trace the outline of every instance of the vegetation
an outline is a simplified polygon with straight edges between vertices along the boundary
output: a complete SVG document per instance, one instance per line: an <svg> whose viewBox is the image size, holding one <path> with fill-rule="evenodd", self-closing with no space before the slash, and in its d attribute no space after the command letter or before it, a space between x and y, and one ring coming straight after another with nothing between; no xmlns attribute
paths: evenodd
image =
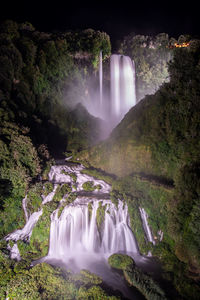
<svg viewBox="0 0 200 300"><path fill-rule="evenodd" d="M70 184L66 183L61 185L60 186L59 184L57 188L53 199L58 202L62 199L65 197L63 196L65 196L72 191L71 186Z"/></svg>
<svg viewBox="0 0 200 300"><path fill-rule="evenodd" d="M45 182L43 186L43 190L42 193L45 197L46 196L52 192L53 190L53 184L50 182Z"/></svg>
<svg viewBox="0 0 200 300"><path fill-rule="evenodd" d="M101 190L102 186L100 184L94 185L94 182L92 181L87 181L83 183L82 188L86 191L91 192L97 190Z"/></svg>
<svg viewBox="0 0 200 300"><path fill-rule="evenodd" d="M136 35L133 33L125 37L121 43L119 51L122 54L130 56L134 60L136 69L136 77L137 99L139 101L146 95L150 94L154 94L163 83L169 82L170 76L168 69L168 65L169 61L173 58L174 53L177 44L181 46L183 44L187 45L194 48L199 41L188 35L181 35L177 40L171 36L171 38L165 33L161 33L155 36Z"/></svg>
<svg viewBox="0 0 200 300"><path fill-rule="evenodd" d="M165 295L163 291L153 279L147 274L143 273L140 269L135 266L135 263L131 257L127 255L119 254L115 254L111 255L108 259L108 263L109 263L111 267L122 270L125 278L128 282L130 285L135 287L144 295L146 299L151 300L157 300L166 299Z"/></svg>
<svg viewBox="0 0 200 300"><path fill-rule="evenodd" d="M108 258L108 262L111 267L122 270L126 270L127 269L131 266L135 265L134 260L130 256L122 254L113 254Z"/></svg>
<svg viewBox="0 0 200 300"><path fill-rule="evenodd" d="M99 231L100 234L101 232L101 230L105 220L105 214L107 206L106 204L104 205L102 205L102 201L100 201L97 209L96 215L96 219L97 227Z"/></svg>
<svg viewBox="0 0 200 300"><path fill-rule="evenodd" d="M64 271L58 268L54 268L46 263L39 264L31 268L28 267L25 261L16 262L9 260L1 251L0 255L1 267L1 286L0 295L1 299L7 298L12 299L25 299L29 300L40 299L106 299L114 300L118 298L108 295L99 285L102 281L99 277L93 274L88 271L82 270L80 274L74 275L68 271Z"/></svg>
<svg viewBox="0 0 200 300"><path fill-rule="evenodd" d="M87 182L83 183L82 188L86 191L87 191L91 192L95 190L94 182L92 181L85 181Z"/></svg>

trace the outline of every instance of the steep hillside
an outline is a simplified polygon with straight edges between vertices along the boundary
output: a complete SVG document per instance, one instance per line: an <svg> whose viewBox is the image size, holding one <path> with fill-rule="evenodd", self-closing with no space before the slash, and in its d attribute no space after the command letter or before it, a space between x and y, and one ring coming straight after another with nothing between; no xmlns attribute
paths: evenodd
<svg viewBox="0 0 200 300"><path fill-rule="evenodd" d="M72 124L71 111L75 109L75 104L83 102L85 90L88 89L88 83L91 77L93 77L97 67L100 49L102 50L104 60L110 53L111 46L109 36L105 33L89 29L84 31L68 32L46 33L37 31L30 23L18 24L12 21L7 21L0 25L0 62L1 66L0 75L0 95L1 99L0 108L0 112L1 120L10 121L30 128L30 135L36 145L47 144L53 153L61 153L66 150L67 145L72 142L74 132L78 132L80 143L76 145L76 149L81 149L83 143L88 145L95 142L98 138L96 130L100 125L100 121L85 113L83 125L83 111L81 123L76 118L76 126L72 129ZM82 136L82 132L89 129L87 136ZM91 134L91 128L95 131Z"/></svg>

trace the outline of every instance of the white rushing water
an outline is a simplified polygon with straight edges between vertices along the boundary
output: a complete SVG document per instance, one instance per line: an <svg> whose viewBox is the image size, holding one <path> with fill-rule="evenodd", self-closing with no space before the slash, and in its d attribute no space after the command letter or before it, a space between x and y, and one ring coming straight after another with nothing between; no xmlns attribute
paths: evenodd
<svg viewBox="0 0 200 300"><path fill-rule="evenodd" d="M93 177L86 174L82 174L81 171L85 168L81 165L73 164L67 164L65 165L59 165L51 167L51 169L49 175L49 181L51 181L57 184L68 183L72 183L72 178L69 174L75 174L77 178L75 183L77 192L82 191L83 191L83 187L82 186L85 182L89 181L93 181L94 185L101 185L101 187L100 191L97 190L92 193L105 193L103 194L109 193L111 190L111 186L102 180L94 179Z"/></svg>
<svg viewBox="0 0 200 300"><path fill-rule="evenodd" d="M48 256L57 259L66 260L87 254L97 254L104 257L116 252L122 251L123 252L138 252L137 246L133 235L129 227L129 220L127 206L123 204L123 202L119 200L118 208L109 200L88 199L87 197L78 197L73 204L71 204L65 207L60 217L58 217L58 209L53 213L51 219L50 242ZM99 204L101 207L105 207L105 218L100 231L97 227L97 217ZM92 205L91 215L88 204Z"/></svg>
<svg viewBox="0 0 200 300"><path fill-rule="evenodd" d="M102 51L100 51L99 60L99 86L100 102L100 108L102 111L103 93L103 73L102 58Z"/></svg>
<svg viewBox="0 0 200 300"><path fill-rule="evenodd" d="M26 223L24 227L22 229L16 230L5 237L5 240L9 241L10 240L16 241L20 240L29 241L34 227L38 221L43 212L43 211L42 207L39 211L35 212L33 212L29 217L29 214L27 208L27 194L24 199L22 201L22 205L24 212ZM55 194L57 186L59 185L55 184L54 187L53 191L45 197L46 196L42 196L43 198L42 205L46 204L48 202L52 201L53 198ZM13 249L9 249L11 252L11 258L14 257L15 254L12 255L12 251L14 253L16 253L17 244L14 245L16 245ZM16 256L17 261L19 257L20 256Z"/></svg>
<svg viewBox="0 0 200 300"><path fill-rule="evenodd" d="M118 55L114 54L115 55L111 55L110 67L111 89L111 114L114 119L115 123L119 122L132 106L133 107L136 103L135 76L135 67L134 63L129 56Z"/></svg>
<svg viewBox="0 0 200 300"><path fill-rule="evenodd" d="M42 214L43 210L42 209L37 212L35 212L32 214L30 216L28 220L23 228L15 231L7 235L5 238L7 241L10 240L16 241L21 240L29 241L32 233L32 231L39 218Z"/></svg>
<svg viewBox="0 0 200 300"><path fill-rule="evenodd" d="M13 246L12 248L9 244L7 248L10 252L10 258L12 259L16 259L14 260L20 261L21 259L20 253L18 247L16 242Z"/></svg>
<svg viewBox="0 0 200 300"><path fill-rule="evenodd" d="M141 208L141 207L139 208L142 221L143 225L143 228L146 234L147 240L155 245L155 241L150 228L148 222L148 216L145 210L143 209L145 208Z"/></svg>
<svg viewBox="0 0 200 300"><path fill-rule="evenodd" d="M57 184L60 183L68 183L72 181L71 173L76 174L76 188L77 192L83 192L83 184L88 181L93 181L93 184L102 186L100 190L95 190L90 197L85 195L79 195L73 203L65 207L58 218L59 209L55 210L51 216L50 242L49 247L49 251L47 259L54 259L61 260L66 262L72 259L75 261L79 260L78 264L81 264L80 257L94 257L98 255L98 258L106 257L115 252L138 253L137 243L129 226L129 219L127 205L119 200L117 208L109 198L109 193L111 189L110 185L103 181L94 178L86 174L80 172L85 168L81 165L76 165L66 164L68 165L53 166L49 174L49 179ZM104 218L100 229L97 225L98 214L104 210ZM86 262L81 259L83 264Z"/></svg>

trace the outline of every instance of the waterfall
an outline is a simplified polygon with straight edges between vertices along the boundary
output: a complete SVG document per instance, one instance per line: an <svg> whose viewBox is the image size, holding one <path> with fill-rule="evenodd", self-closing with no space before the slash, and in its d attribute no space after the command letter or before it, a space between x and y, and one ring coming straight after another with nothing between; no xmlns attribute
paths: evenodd
<svg viewBox="0 0 200 300"><path fill-rule="evenodd" d="M73 165L67 164L60 166L53 166L49 174L49 178L56 184L61 183L68 183L72 181L70 173L76 174L76 190L78 194L76 200L72 203L64 207L63 212L59 215L59 208L52 213L51 218L49 252L46 259L54 259L68 262L73 259L76 263L79 257L92 257L96 255L100 258L106 258L111 254L117 252L134 253L138 253L138 248L133 234L129 226L129 218L127 205L123 201L119 200L117 206L110 200L109 195L111 189L110 185L103 181L94 178L86 174L80 173L83 169L83 165ZM100 185L101 188L95 190L87 196L83 190L83 184L88 181L92 181L95 186ZM101 210L100 214L104 214L100 228L97 221L99 212ZM77 265L84 263L79 261Z"/></svg>
<svg viewBox="0 0 200 300"><path fill-rule="evenodd" d="M121 109L120 100L120 57L122 56L118 55L112 55L111 57L110 66L110 70L111 88L111 114L115 116L119 116L120 114L120 107Z"/></svg>
<svg viewBox="0 0 200 300"><path fill-rule="evenodd" d="M34 227L38 221L43 212L43 211L42 207L39 211L36 212L33 212L30 216L28 215L27 206L27 194L24 199L22 201L22 206L24 211L26 223L24 227L21 229L16 230L5 237L5 240L9 241L10 240L16 241L20 240L29 241ZM54 194L55 196L56 189L58 185L56 184L55 183L53 191L48 195L46 197L42 196L43 198L42 205L46 204L48 202L52 201ZM16 253L16 249L17 245L16 245L14 249ZM12 250L11 252L11 257L12 255Z"/></svg>
<svg viewBox="0 0 200 300"><path fill-rule="evenodd" d="M135 78L135 66L133 62L130 57L121 55L117 55L113 54L115 55L111 55L110 67L111 89L111 114L113 119L115 123L119 122L127 112L128 112L130 108L136 104Z"/></svg>
<svg viewBox="0 0 200 300"><path fill-rule="evenodd" d="M142 221L144 230L146 234L147 239L148 241L153 243L153 245L155 245L155 241L152 234L151 230L148 223L148 216L145 210L143 209L145 208L139 208Z"/></svg>
<svg viewBox="0 0 200 300"><path fill-rule="evenodd" d="M64 260L71 258L77 259L75 257L87 254L97 254L102 257L106 257L113 253L121 251L128 253L133 252L137 254L138 250L136 242L132 232L128 225L129 219L127 206L120 199L117 209L115 206L110 200L98 200L95 198L91 199L86 197L78 197L73 204L66 206L58 218L58 209L53 213L51 217L50 242L48 257L52 258ZM102 207L106 207L103 225L100 232L97 226L97 213L100 202L101 202ZM90 214L88 204L92 204L92 211Z"/></svg>
<svg viewBox="0 0 200 300"><path fill-rule="evenodd" d="M32 232L32 231L38 220L42 214L43 210L42 209L37 212L32 213L28 219L25 225L22 229L17 230L7 235L5 238L7 241L10 240L17 241L21 239L22 240L30 241L29 240L31 236Z"/></svg>
<svg viewBox="0 0 200 300"><path fill-rule="evenodd" d="M102 60L102 51L100 51L99 60L99 86L100 102L100 108L102 111L103 93L103 75Z"/></svg>
<svg viewBox="0 0 200 300"><path fill-rule="evenodd" d="M10 240L14 241L14 246L9 248L12 258L19 260L20 256L16 243L19 239L29 242L31 235L33 229L43 212L43 208L48 202L52 201L58 186L66 183L72 187L72 192L76 191L76 199L70 204L66 204L67 195L64 195L58 207L51 215L51 220L49 244L49 251L47 256L43 260L60 260L67 264L73 261L76 266L87 267L86 260L89 264L94 257L93 262L100 259L105 259L110 255L117 252L127 253L131 255L139 255L138 247L134 236L130 228L130 223L127 206L122 200L118 200L118 204L114 204L110 199L111 186L102 180L96 179L89 175L82 173L84 167L79 164L66 163L61 165L52 166L49 175L49 181L54 184L53 191L43 198L40 210L29 215L27 209L27 195L22 201L22 205L25 213L26 223L24 227L11 233L4 238L8 241ZM85 183L91 181L95 189L91 192L85 191L83 187Z"/></svg>

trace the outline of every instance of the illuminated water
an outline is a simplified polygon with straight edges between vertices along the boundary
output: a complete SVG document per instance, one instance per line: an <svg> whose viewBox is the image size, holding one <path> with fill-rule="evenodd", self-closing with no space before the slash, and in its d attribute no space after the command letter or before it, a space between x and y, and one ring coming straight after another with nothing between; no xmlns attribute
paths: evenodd
<svg viewBox="0 0 200 300"><path fill-rule="evenodd" d="M135 67L134 63L129 56L118 55L115 54L111 56L110 65L111 92L111 115L115 126L123 117L129 110L132 107L136 104L135 78Z"/></svg>

